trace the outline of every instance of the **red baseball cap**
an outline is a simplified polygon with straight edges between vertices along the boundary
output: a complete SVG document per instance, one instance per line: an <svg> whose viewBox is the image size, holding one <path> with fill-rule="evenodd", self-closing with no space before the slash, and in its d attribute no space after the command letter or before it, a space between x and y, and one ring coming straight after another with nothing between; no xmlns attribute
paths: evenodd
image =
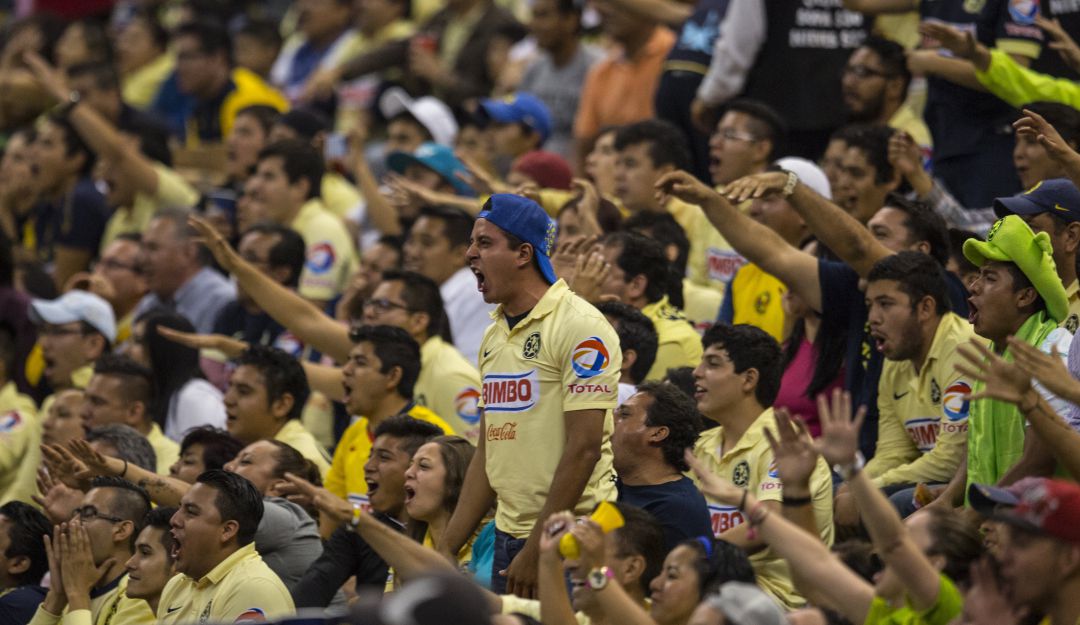
<svg viewBox="0 0 1080 625"><path fill-rule="evenodd" d="M1080 543L1080 486L1074 483L1054 479L1033 477L1021 480L1006 489L973 483L969 490L969 500L973 508L983 516L1066 542Z"/></svg>

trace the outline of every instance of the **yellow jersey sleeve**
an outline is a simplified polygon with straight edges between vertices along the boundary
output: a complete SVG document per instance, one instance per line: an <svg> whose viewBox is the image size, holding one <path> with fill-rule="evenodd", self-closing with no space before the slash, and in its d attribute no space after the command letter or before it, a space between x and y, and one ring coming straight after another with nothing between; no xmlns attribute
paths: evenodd
<svg viewBox="0 0 1080 625"><path fill-rule="evenodd" d="M347 499L348 493L346 475L346 465L349 455L354 452L353 445L358 436L366 436L366 419L360 419L348 427L339 441L333 456L330 468L324 479L324 486L327 490L343 499Z"/></svg>
<svg viewBox="0 0 1080 625"><path fill-rule="evenodd" d="M562 359L562 383L563 412L591 409L610 410L616 408L618 383L622 357L618 337L608 323L597 323L580 316L568 315L563 320L566 330L558 332L558 351L556 357Z"/></svg>
<svg viewBox="0 0 1080 625"><path fill-rule="evenodd" d="M302 297L314 300L331 300L343 291L349 278L357 270L359 266L352 243L342 223L321 206L317 214L309 219L300 233L305 241L305 261L299 280L298 291Z"/></svg>
<svg viewBox="0 0 1080 625"><path fill-rule="evenodd" d="M43 605L39 605L28 625L55 625L61 621L61 616L53 614L44 609ZM87 616L89 616L89 611L87 611Z"/></svg>
<svg viewBox="0 0 1080 625"><path fill-rule="evenodd" d="M41 438L41 422L36 414L27 407L22 409L12 409L0 416L0 504L16 499L30 503L30 497L36 492L35 473L39 460L40 453L38 448Z"/></svg>
<svg viewBox="0 0 1080 625"><path fill-rule="evenodd" d="M772 451L767 444L760 451L755 459L754 476L751 480L751 484L756 482L757 486L755 496L761 501L782 501L783 495L783 487Z"/></svg>
<svg viewBox="0 0 1080 625"><path fill-rule="evenodd" d="M991 53L991 63L985 72L976 71L976 78L988 91L1017 109L1030 101L1051 101L1058 102L1080 109L1080 84L1064 78L1057 78L1028 69L1017 63L1002 49L993 49Z"/></svg>

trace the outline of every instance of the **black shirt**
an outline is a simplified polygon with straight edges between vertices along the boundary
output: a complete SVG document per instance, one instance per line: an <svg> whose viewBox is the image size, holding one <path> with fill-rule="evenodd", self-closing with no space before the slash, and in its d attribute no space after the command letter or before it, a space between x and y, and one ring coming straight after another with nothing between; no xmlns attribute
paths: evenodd
<svg viewBox="0 0 1080 625"><path fill-rule="evenodd" d="M669 551L686 539L712 535L712 527L706 502L702 494L688 477L682 475L678 480L656 485L630 486L617 481L618 496L617 501L641 508L653 515L664 529L666 548Z"/></svg>

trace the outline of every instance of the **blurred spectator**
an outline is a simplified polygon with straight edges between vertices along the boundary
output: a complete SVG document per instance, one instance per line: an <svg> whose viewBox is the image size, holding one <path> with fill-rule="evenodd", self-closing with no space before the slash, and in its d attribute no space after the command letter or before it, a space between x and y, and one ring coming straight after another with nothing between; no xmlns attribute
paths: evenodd
<svg viewBox="0 0 1080 625"><path fill-rule="evenodd" d="M270 82L277 87L293 102L297 101L308 78L318 70L340 64L357 34L351 28L354 3L350 0L299 0L294 4L297 11L297 31L285 41L269 75Z"/></svg>
<svg viewBox="0 0 1080 625"><path fill-rule="evenodd" d="M168 50L169 37L167 32L153 12L144 9L136 12L119 33L117 39L117 70L121 78L123 99L128 105L140 109L149 108L161 85L175 69L176 59Z"/></svg>

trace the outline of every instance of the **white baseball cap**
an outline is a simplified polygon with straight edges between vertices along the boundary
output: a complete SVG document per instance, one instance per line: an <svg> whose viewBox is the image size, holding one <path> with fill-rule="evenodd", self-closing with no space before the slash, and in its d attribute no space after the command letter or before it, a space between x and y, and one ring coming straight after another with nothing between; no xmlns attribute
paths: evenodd
<svg viewBox="0 0 1080 625"><path fill-rule="evenodd" d="M414 99L403 89L399 87L393 87L386 90L380 99L379 104L380 111L385 119L390 119L404 112L408 112L422 125L426 128L431 135L434 142L451 147L458 131L458 125L450 108L440 100L431 96L426 96Z"/></svg>
<svg viewBox="0 0 1080 625"><path fill-rule="evenodd" d="M99 296L82 290L71 290L55 300L34 299L31 303L29 313L32 321L36 324L48 323L54 325L60 325L82 321L88 324L103 335L112 344L116 339L116 325L114 312L109 304Z"/></svg>
<svg viewBox="0 0 1080 625"><path fill-rule="evenodd" d="M776 161L776 165L785 170L796 174L801 182L809 187L826 199L832 200L831 188L826 175L820 167L811 161L798 157L785 157Z"/></svg>

